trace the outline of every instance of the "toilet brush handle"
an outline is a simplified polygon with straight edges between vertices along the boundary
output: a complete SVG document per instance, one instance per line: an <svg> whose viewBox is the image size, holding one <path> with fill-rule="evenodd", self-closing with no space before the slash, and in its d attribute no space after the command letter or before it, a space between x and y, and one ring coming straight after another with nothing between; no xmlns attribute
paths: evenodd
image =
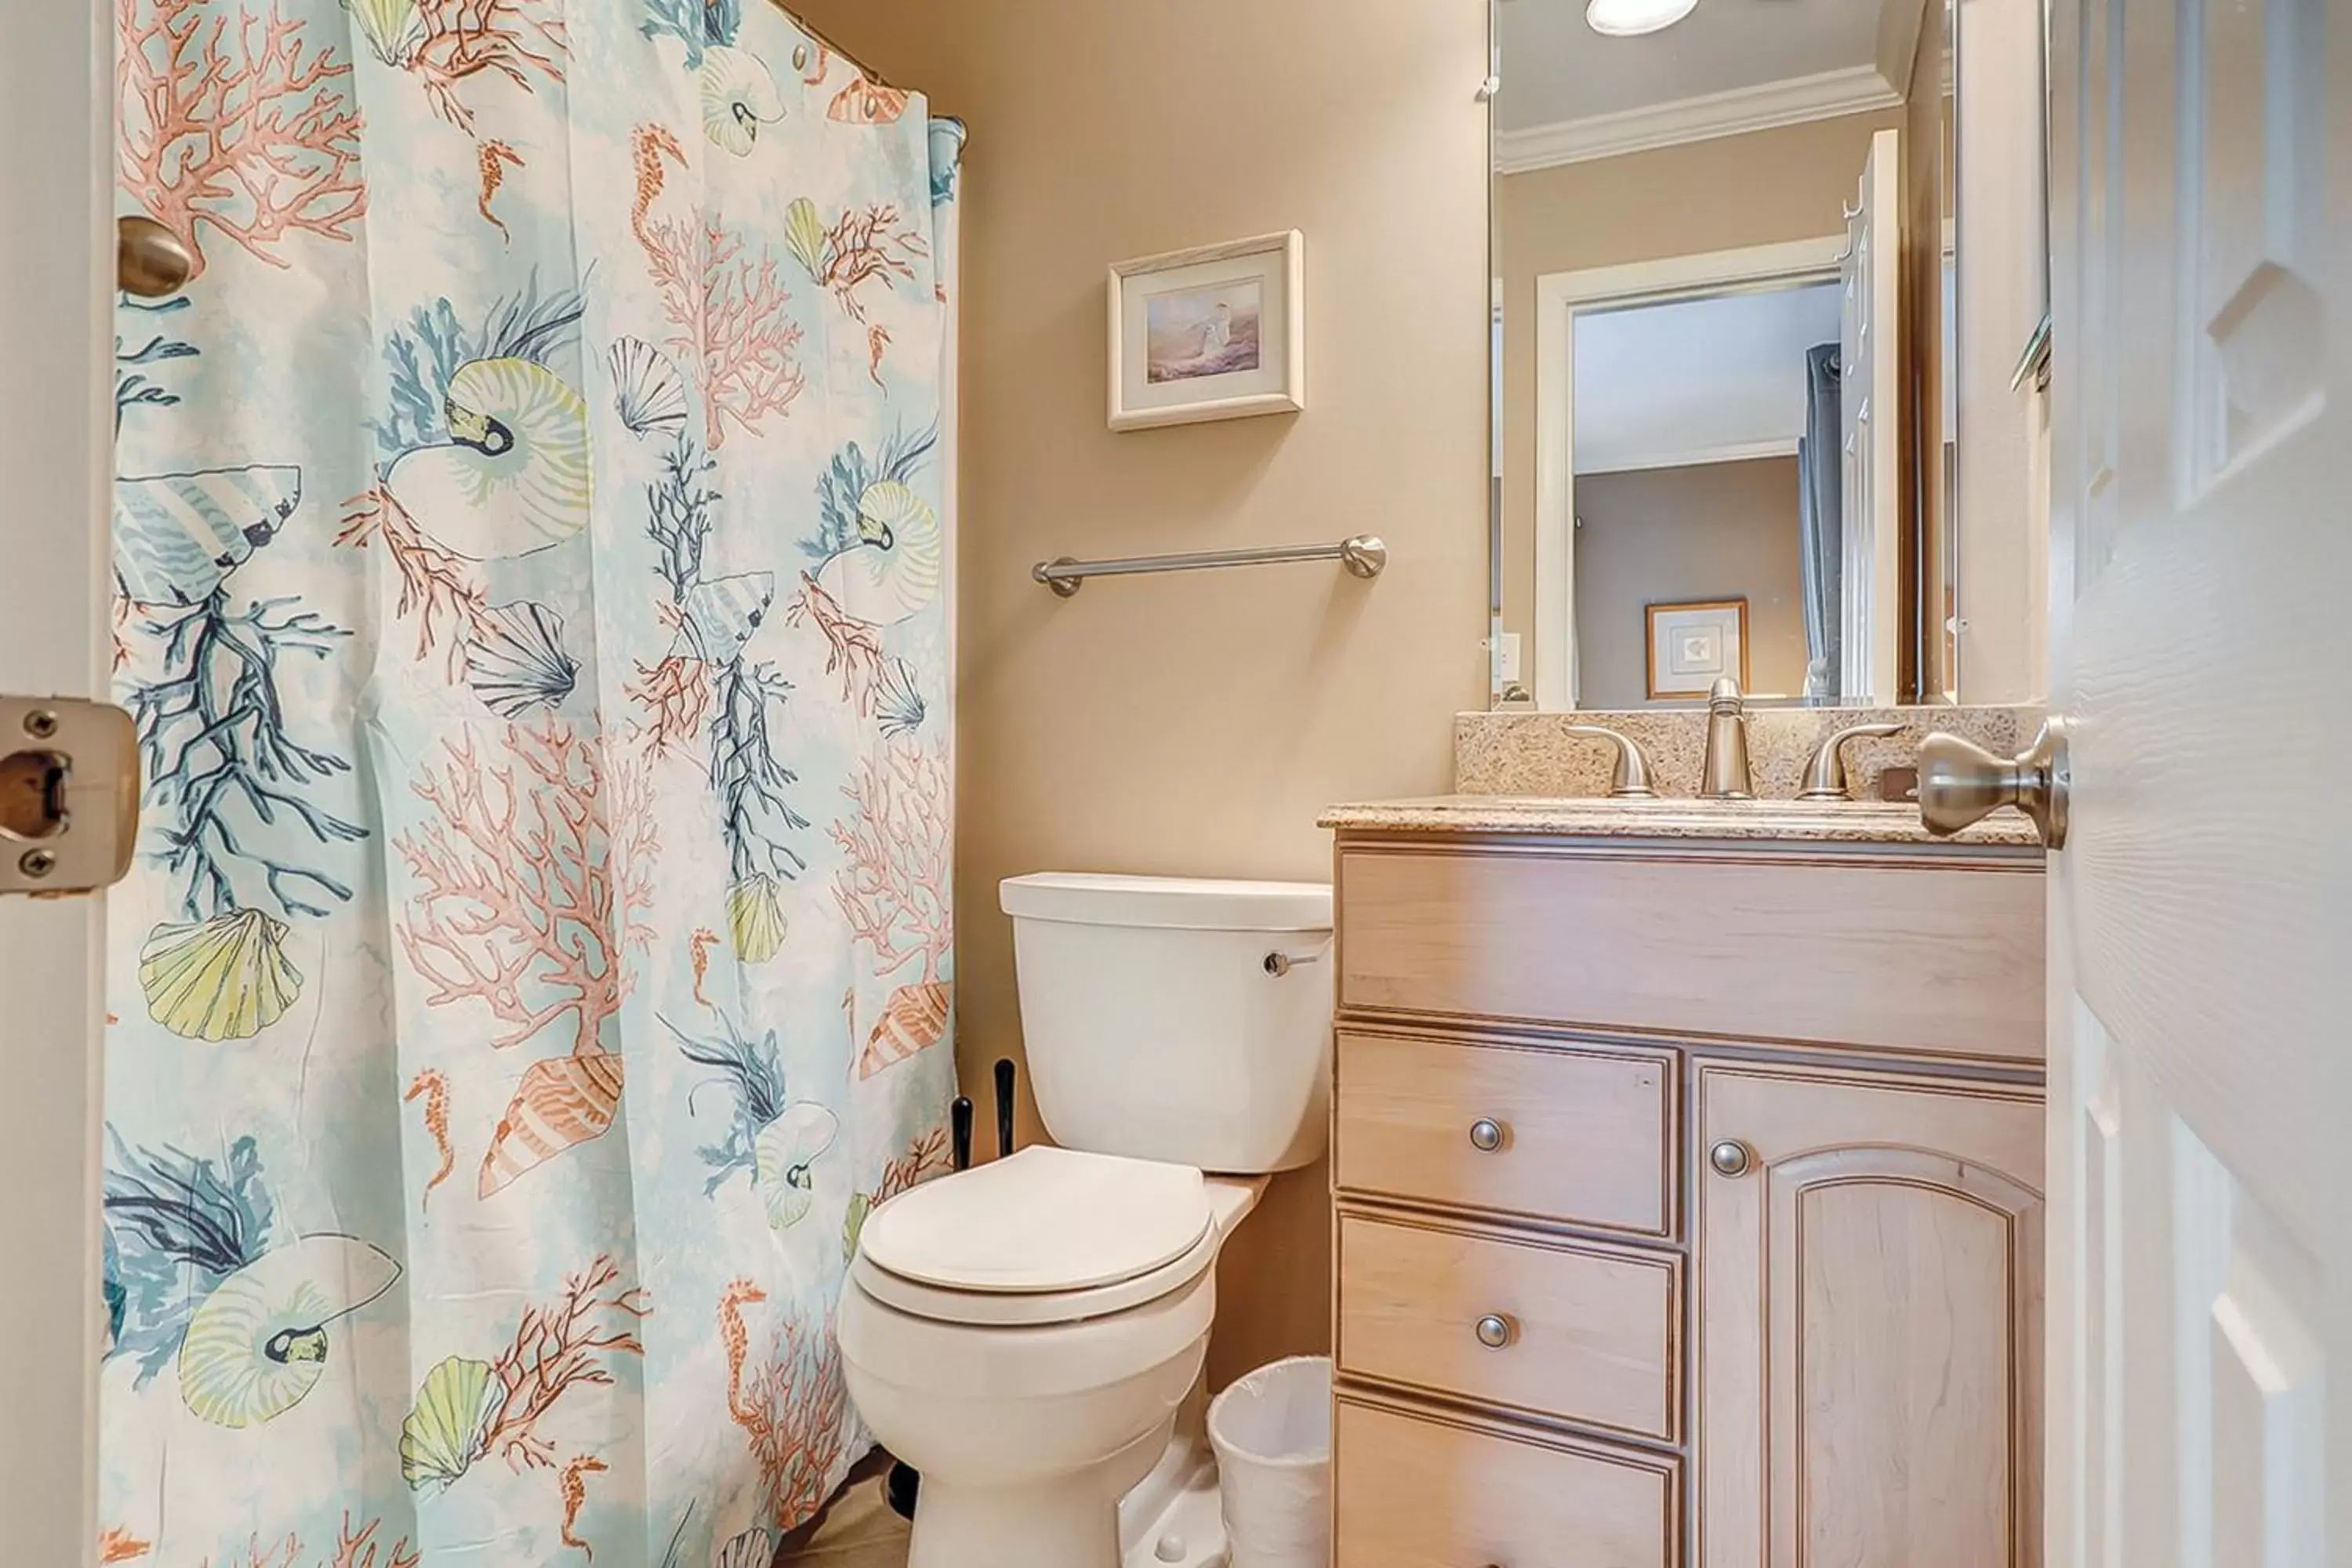
<svg viewBox="0 0 2352 1568"><path fill-rule="evenodd" d="M971 1163L974 1109L973 1102L967 1097L958 1097L951 1105L951 1130L953 1169L960 1172L970 1169Z"/></svg>
<svg viewBox="0 0 2352 1568"><path fill-rule="evenodd" d="M1014 1139L1016 1068L1013 1058L999 1058L993 1068L998 1149L999 1158L1008 1156L1013 1152Z"/></svg>

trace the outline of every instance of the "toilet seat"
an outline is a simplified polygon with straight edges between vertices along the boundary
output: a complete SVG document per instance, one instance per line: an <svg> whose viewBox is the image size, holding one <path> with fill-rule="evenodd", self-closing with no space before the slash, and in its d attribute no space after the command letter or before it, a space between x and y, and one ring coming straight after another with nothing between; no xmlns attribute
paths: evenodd
<svg viewBox="0 0 2352 1568"><path fill-rule="evenodd" d="M865 1223L850 1272L856 1286L881 1303L931 1321L978 1326L1066 1323L1129 1309L1180 1290L1213 1265L1222 1236L1204 1177L1190 1167L1036 1145L983 1167L932 1182L882 1205Z"/></svg>
<svg viewBox="0 0 2352 1568"><path fill-rule="evenodd" d="M862 1253L852 1262L850 1276L856 1286L880 1303L909 1315L945 1324L975 1327L1033 1327L1067 1324L1129 1310L1156 1301L1180 1290L1207 1270L1214 1261L1221 1237L1214 1231L1203 1236L1190 1252L1164 1267L1112 1285L1069 1291L967 1292L942 1289L903 1279L879 1268Z"/></svg>

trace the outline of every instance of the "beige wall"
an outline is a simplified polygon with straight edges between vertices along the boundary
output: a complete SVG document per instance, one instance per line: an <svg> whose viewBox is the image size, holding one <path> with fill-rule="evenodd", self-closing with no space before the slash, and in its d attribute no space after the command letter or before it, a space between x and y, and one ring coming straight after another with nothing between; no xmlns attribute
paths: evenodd
<svg viewBox="0 0 2352 1568"><path fill-rule="evenodd" d="M1505 624L1522 635L1523 659L1532 652L1535 325L1536 279L1539 275L1838 235L1874 132L1903 121L1899 108L1500 177L1496 181L1496 262L1505 288Z"/></svg>
<svg viewBox="0 0 2352 1568"><path fill-rule="evenodd" d="M1748 689L1757 695L1801 696L1808 662L1800 553L1798 463L1793 457L1580 476L1577 483L1576 590L1580 707L1618 710L1647 706L1647 605L1745 598L1748 603Z"/></svg>
<svg viewBox="0 0 2352 1568"><path fill-rule="evenodd" d="M995 904L1001 877L1040 868L1324 879L1330 849L1314 817L1333 800L1439 791L1450 783L1450 714L1484 702L1486 262L1486 114L1475 93L1488 67L1486 0L1350 0L1342 21L1328 0L1194 0L1177 7L1070 0L815 0L798 8L844 47L967 121L959 659L960 1047L968 1085L982 1085L988 1060L1020 1051L1008 929ZM1308 386L1304 414L1118 435L1105 430L1104 268L1114 259L1295 226L1306 234ZM1219 1377L1328 1338L1328 1229L1320 1169L1281 1179L1220 1265L1221 1317L1211 1368ZM1391 564L1370 585L1323 564L1095 582L1066 603L1028 580L1034 560L1333 539L1362 529L1386 537Z"/></svg>

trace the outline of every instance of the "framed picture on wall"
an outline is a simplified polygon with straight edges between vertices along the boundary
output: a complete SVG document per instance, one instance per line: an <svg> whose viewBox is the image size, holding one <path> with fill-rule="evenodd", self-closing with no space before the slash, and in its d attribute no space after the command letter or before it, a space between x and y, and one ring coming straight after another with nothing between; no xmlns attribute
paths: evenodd
<svg viewBox="0 0 2352 1568"><path fill-rule="evenodd" d="M1108 426L1118 430L1300 411L1304 403L1303 236L1292 231L1116 263L1108 269Z"/></svg>
<svg viewBox="0 0 2352 1568"><path fill-rule="evenodd" d="M1650 700L1704 699L1717 678L1734 676L1744 692L1749 685L1748 624L1748 603L1744 598L1718 601L1650 604L1647 607L1647 689Z"/></svg>

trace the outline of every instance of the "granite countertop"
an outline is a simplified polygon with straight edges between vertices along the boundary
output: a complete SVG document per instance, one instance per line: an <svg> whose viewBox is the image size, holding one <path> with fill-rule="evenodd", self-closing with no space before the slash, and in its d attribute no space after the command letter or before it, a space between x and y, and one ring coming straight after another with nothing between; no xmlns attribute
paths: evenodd
<svg viewBox="0 0 2352 1568"><path fill-rule="evenodd" d="M1776 798L1740 802L1675 798L1639 800L1489 795L1456 795L1331 805L1323 813L1318 825L1331 829L1433 833L1518 833L1577 837L1970 845L2040 847L2033 824L2019 811L2004 809L1947 841L1926 833L1914 805L1870 802L1815 803Z"/></svg>

